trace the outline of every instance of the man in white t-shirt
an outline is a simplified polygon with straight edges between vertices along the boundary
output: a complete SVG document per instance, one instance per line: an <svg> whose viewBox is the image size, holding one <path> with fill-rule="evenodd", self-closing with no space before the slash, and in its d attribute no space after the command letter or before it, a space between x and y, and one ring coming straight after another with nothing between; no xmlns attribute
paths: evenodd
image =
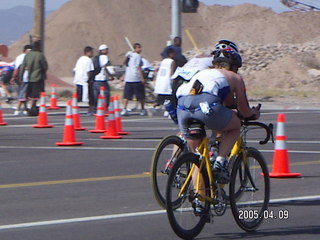
<svg viewBox="0 0 320 240"><path fill-rule="evenodd" d="M111 66L111 62L109 56L108 57L109 50L108 46L105 44L103 44L99 46L99 55L98 55L93 58L94 70L95 75L93 85L93 92L95 103L96 108L97 106L98 97L100 92L100 87L104 86L104 90L105 102L107 107L109 106L110 90L109 84L108 81L113 80L113 78L110 74L107 68L107 66Z"/></svg>
<svg viewBox="0 0 320 240"><path fill-rule="evenodd" d="M125 74L124 103L123 103L124 107L120 114L123 116L128 116L129 114L127 110L128 102L130 100L132 100L134 95L141 104L141 111L140 115L143 116L148 115L144 107L145 101L145 81L142 70L142 58L140 54L142 50L141 45L142 44L136 43L133 46L134 52L129 53L126 60L127 66Z"/></svg>
<svg viewBox="0 0 320 240"><path fill-rule="evenodd" d="M23 49L23 51L20 55L16 57L14 65L15 70L14 68L13 76L11 82L15 82L18 86L18 100L19 102L17 106L17 110L13 111L15 116L22 115L27 115L27 93L28 83L27 79L20 79L19 76L19 71L20 67L22 64L27 53L32 49L32 45L25 45ZM22 112L21 109L22 105L24 105L24 109Z"/></svg>
<svg viewBox="0 0 320 240"><path fill-rule="evenodd" d="M82 56L78 59L74 68L74 79L73 83L76 85L78 97L78 101L81 102L81 101L90 103L89 104L89 109L88 114L93 116L94 112L94 104L92 90L92 85L89 80L92 75L93 70L94 72L94 67L91 57L92 59L93 53L93 48L89 46L88 46L84 48L84 55Z"/></svg>

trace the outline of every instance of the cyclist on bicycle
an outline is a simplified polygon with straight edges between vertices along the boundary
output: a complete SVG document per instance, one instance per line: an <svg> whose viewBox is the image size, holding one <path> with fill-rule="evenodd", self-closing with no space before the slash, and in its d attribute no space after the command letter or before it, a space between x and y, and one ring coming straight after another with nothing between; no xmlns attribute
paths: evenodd
<svg viewBox="0 0 320 240"><path fill-rule="evenodd" d="M213 171L218 174L220 181L224 183L229 180L229 173L227 167L228 162L227 158L240 133L241 121L235 112L226 107L229 106L236 106L242 116L249 119L258 119L260 115L259 108L250 108L248 102L245 90L245 85L241 76L237 74L238 69L242 66L242 60L237 47L233 42L226 40L220 40L213 53L213 68L204 70L198 73L187 83L181 85L177 91L178 104L177 111L179 125L181 132L185 135L192 150L194 150L199 145L201 140L192 138L189 133L188 128L192 120L196 120L202 123L210 129L218 131L222 134L218 155L213 167Z"/></svg>

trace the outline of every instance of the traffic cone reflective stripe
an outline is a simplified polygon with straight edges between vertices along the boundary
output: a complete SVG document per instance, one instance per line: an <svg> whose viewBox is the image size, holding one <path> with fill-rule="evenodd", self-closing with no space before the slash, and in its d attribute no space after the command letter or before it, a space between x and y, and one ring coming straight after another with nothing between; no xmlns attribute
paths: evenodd
<svg viewBox="0 0 320 240"><path fill-rule="evenodd" d="M40 107L38 117L38 123L35 125L32 126L35 128L51 128L54 126L48 124L48 120L46 110L46 96L45 92L41 92L40 99Z"/></svg>
<svg viewBox="0 0 320 240"><path fill-rule="evenodd" d="M277 125L276 138L275 149L273 159L273 165L272 172L268 174L271 177L296 177L301 176L301 173L290 173L289 164L289 156L288 151L286 146L286 142L287 138L285 134L285 130L284 126L285 120L285 115L283 114L279 114L278 117Z"/></svg>
<svg viewBox="0 0 320 240"><path fill-rule="evenodd" d="M108 125L108 129L105 133L105 135L101 136L100 137L100 138L105 139L121 139L122 137L123 136L119 136L116 127L116 123L114 113L114 98L112 97L110 98L109 111Z"/></svg>
<svg viewBox="0 0 320 240"><path fill-rule="evenodd" d="M57 102L56 89L56 84L52 84L51 89L51 93L50 106L46 109L54 110L59 109L61 108L57 106Z"/></svg>
<svg viewBox="0 0 320 240"><path fill-rule="evenodd" d="M68 146L81 145L84 143L82 142L77 142L76 140L75 131L73 123L72 108L72 104L71 100L68 100L66 110L65 123L64 130L63 141L61 142L56 142L55 144L59 146Z"/></svg>
<svg viewBox="0 0 320 240"><path fill-rule="evenodd" d="M81 128L80 114L79 116L78 109L79 109L78 104L78 100L77 100L78 98L77 93L73 93L72 98L72 113L74 124L74 129L77 131L82 131L87 129L82 127Z"/></svg>
<svg viewBox="0 0 320 240"><path fill-rule="evenodd" d="M129 134L129 133L122 130L122 120L120 114L120 110L119 97L117 94L114 98L114 109L116 125L117 130L118 134L123 135L125 135Z"/></svg>
<svg viewBox="0 0 320 240"><path fill-rule="evenodd" d="M2 104L0 100L0 125L5 126L3 125L8 125L6 124L8 123L4 122L3 117ZM1 98L1 94L0 96Z"/></svg>
<svg viewBox="0 0 320 240"><path fill-rule="evenodd" d="M105 122L104 112L103 105L102 105L104 100L103 96L99 94L97 108L96 120L95 125L95 129L93 130L89 130L89 132L96 133L102 133L106 131Z"/></svg>

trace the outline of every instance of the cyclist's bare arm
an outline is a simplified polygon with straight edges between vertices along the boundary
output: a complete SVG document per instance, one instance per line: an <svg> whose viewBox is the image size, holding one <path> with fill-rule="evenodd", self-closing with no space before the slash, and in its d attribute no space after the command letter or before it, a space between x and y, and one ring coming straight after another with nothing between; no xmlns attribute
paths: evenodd
<svg viewBox="0 0 320 240"><path fill-rule="evenodd" d="M226 100L229 101L225 104L232 104L231 97L235 101L237 108L242 116L245 118L249 118L253 116L256 116L253 118L258 119L260 115L259 109L257 108L250 108L246 94L245 85L245 84L241 76L237 74L230 71L222 70L221 69L222 72L226 77L229 83L231 89L231 93L230 94Z"/></svg>

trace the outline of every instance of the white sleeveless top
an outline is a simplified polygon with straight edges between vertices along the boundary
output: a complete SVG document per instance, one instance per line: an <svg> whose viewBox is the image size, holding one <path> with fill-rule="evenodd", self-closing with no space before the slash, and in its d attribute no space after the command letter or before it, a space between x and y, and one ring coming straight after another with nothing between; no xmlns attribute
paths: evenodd
<svg viewBox="0 0 320 240"><path fill-rule="evenodd" d="M166 58L162 60L156 79L155 85L154 92L158 94L172 94L171 77L171 67L172 63L174 60L170 58Z"/></svg>
<svg viewBox="0 0 320 240"><path fill-rule="evenodd" d="M225 99L230 92L230 87L228 82L226 78L219 70L215 69L207 69L202 71L201 71L194 76L189 82L181 85L178 89L176 95L178 98L182 96L186 96L189 95L195 81L198 80L202 83L203 87L202 93L203 92L207 93L220 97L222 101Z"/></svg>

